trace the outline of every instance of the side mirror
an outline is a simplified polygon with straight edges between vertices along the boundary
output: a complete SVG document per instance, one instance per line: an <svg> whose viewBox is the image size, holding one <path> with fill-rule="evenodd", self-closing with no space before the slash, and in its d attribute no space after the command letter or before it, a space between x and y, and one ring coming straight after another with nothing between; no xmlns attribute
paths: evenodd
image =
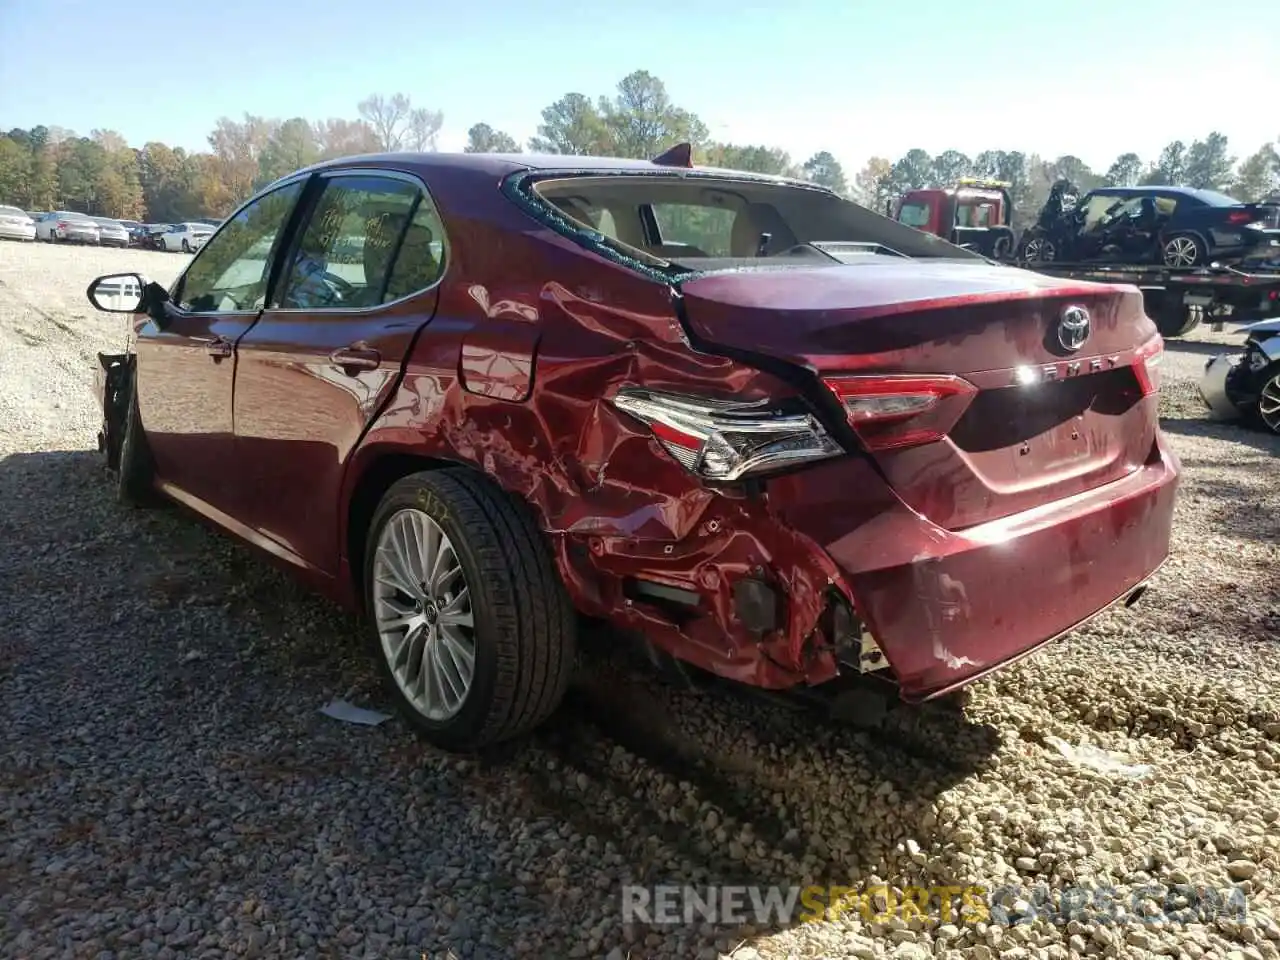
<svg viewBox="0 0 1280 960"><path fill-rule="evenodd" d="M148 285L146 279L136 273L125 273L101 276L91 282L86 292L87 297L92 305L100 311L119 313L136 313L142 311L144 290Z"/></svg>

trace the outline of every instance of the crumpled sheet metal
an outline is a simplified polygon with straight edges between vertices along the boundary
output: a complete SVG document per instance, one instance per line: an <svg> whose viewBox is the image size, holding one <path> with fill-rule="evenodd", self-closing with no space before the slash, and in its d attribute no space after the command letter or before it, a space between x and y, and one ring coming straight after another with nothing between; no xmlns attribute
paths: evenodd
<svg viewBox="0 0 1280 960"><path fill-rule="evenodd" d="M762 498L747 500L741 492L714 493L676 463L643 426L615 410L607 399L622 384L750 399L791 396L791 389L769 374L689 348L676 314L670 287L607 263L589 260L568 240L546 232L537 237L506 238L506 257L524 270L505 270L502 286L475 281L443 286L437 315L414 347L403 381L356 454L351 483L381 454L404 451L473 465L531 505L553 546L565 582L580 610L644 633L659 646L724 676L775 688L832 677L835 660L809 642L826 605L825 592L839 574L821 549L770 514ZM762 575L784 595L785 630L759 644L733 616L732 584L747 574ZM680 626L624 599L623 584L631 576L699 591L711 613Z"/></svg>

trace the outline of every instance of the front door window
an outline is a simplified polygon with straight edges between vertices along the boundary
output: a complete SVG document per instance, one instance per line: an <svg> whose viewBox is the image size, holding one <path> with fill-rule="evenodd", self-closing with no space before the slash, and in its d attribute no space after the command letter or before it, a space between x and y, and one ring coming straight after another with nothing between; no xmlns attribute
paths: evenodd
<svg viewBox="0 0 1280 960"><path fill-rule="evenodd" d="M276 242L303 187L303 181L295 181L261 197L237 213L202 247L185 274L177 297L179 306L184 310L197 313L246 312L261 310L265 304L266 288Z"/></svg>

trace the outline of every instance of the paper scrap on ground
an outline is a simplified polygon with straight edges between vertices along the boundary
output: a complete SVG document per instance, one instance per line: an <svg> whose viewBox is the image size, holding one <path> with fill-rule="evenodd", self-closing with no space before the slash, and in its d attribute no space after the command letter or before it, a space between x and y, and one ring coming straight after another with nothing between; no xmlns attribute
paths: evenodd
<svg viewBox="0 0 1280 960"><path fill-rule="evenodd" d="M1128 777L1137 778L1144 776L1153 769L1150 765L1129 763L1121 756L1088 744L1072 745L1055 736L1049 736L1045 739L1055 747L1064 757L1080 765L1105 773L1117 774Z"/></svg>
<svg viewBox="0 0 1280 960"><path fill-rule="evenodd" d="M368 726L376 726L390 719L390 715L358 707L338 698L321 708L321 712L330 718L349 723Z"/></svg>

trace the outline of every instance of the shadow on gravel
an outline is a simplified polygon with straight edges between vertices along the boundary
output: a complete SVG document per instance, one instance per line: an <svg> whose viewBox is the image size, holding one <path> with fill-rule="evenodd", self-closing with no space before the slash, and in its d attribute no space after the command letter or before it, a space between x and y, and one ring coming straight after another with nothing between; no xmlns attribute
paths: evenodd
<svg viewBox="0 0 1280 960"><path fill-rule="evenodd" d="M1161 417L1161 428L1168 432L1185 436L1210 438L1239 443L1273 455L1280 455L1280 436L1272 434L1260 426L1255 427L1243 421L1227 422L1216 421L1203 417Z"/></svg>
<svg viewBox="0 0 1280 960"><path fill-rule="evenodd" d="M1000 743L995 728L968 721L957 705L900 706L894 695L886 710L869 709L859 718L836 719L818 703L779 697L697 674L693 683L675 681L627 658L618 638L595 626L587 637L589 669L536 742L556 757L556 773L534 772L531 797L537 810L570 820L582 832L614 845L626 858L626 883L642 885L745 886L859 886L875 874L905 884L897 845L913 840L928 852L933 825L932 806L939 794L985 767ZM737 932L746 938L778 932L801 921L764 918ZM883 700L885 684L856 681L846 687L873 705ZM598 803L585 806L564 793L563 781L575 778ZM639 784L623 753L638 760L656 786ZM606 821L595 814L603 797L617 813ZM615 745L612 754L593 748L600 741Z"/></svg>
<svg viewBox="0 0 1280 960"><path fill-rule="evenodd" d="M583 676L557 714L530 739L469 763L441 756L393 721L375 730L343 726L317 714L330 696L387 709L355 621L181 510L132 511L115 504L109 479L93 451L53 451L0 458L0 627L17 640L0 659L0 717L14 735L0 747L0 786L25 796L23 831L45 837L5 867L28 900L23 923L40 938L49 933L60 901L43 865L74 850L86 897L107 896L122 883L173 888L194 918L174 948L183 956L216 946L236 951L262 937L243 900L285 915L305 904L307 929L279 935L283 956L357 955L360 942L379 957L454 951L461 957L605 955L615 945L625 954L696 956L700 948L779 931L786 920L733 927L622 927L622 884L859 885L876 873L899 884L918 856L932 857L933 811L938 794L987 765L998 744L996 731L949 707L891 709L854 726L806 706L756 697L720 683L678 688L621 656L617 637L592 635ZM141 811L167 810L165 823L118 839L120 796ZM371 903L337 918L305 877L342 882L346 904ZM134 952L108 917L98 932L106 948ZM189 872L186 864L207 859L220 871L216 885ZM127 908L142 916L154 907L147 892L134 892ZM398 890L394 916L385 889Z"/></svg>
<svg viewBox="0 0 1280 960"><path fill-rule="evenodd" d="M1164 344L1165 350L1170 353L1188 355L1195 355L1208 357L1226 353L1236 352L1239 348L1232 344L1181 340L1182 339L1165 339Z"/></svg>

